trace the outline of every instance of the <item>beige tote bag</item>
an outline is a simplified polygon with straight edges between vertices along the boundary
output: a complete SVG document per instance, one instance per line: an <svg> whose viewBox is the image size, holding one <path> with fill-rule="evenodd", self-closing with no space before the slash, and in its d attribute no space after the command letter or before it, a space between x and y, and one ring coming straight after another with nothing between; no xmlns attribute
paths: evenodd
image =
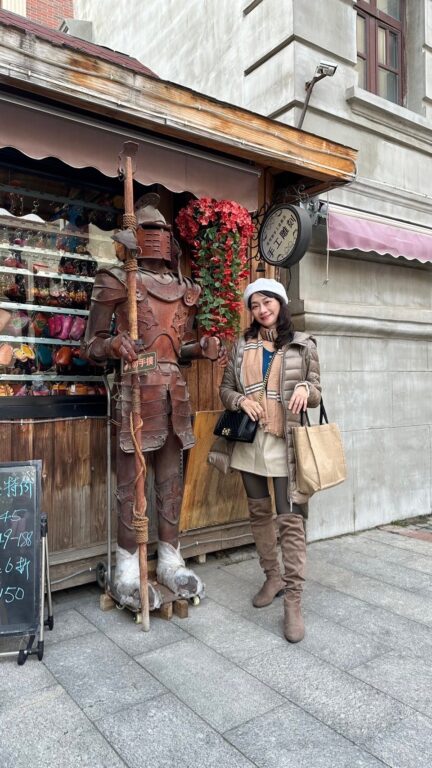
<svg viewBox="0 0 432 768"><path fill-rule="evenodd" d="M307 412L302 414L302 424L305 416L306 424L292 429L296 468L296 486L300 492L310 496L318 491L326 489L342 483L347 477L345 457L341 436L338 426L334 423L329 424L323 402L321 400L319 424L311 426Z"/></svg>

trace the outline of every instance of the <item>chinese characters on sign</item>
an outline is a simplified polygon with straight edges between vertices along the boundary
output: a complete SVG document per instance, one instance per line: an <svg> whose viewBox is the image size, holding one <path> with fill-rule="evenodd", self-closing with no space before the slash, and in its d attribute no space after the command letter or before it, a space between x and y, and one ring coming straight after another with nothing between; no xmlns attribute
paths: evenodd
<svg viewBox="0 0 432 768"><path fill-rule="evenodd" d="M0 497L1 501L0 518L0 603L7 605L16 601L24 600L26 586L31 577L33 530L27 530L26 520L27 514L27 506L15 506L14 501L19 500L23 505L34 498L34 488L35 478L28 475L17 475L12 473L0 476Z"/></svg>
<svg viewBox="0 0 432 768"><path fill-rule="evenodd" d="M296 244L299 232L297 219L293 211L288 208L280 207L271 212L264 223L260 241L260 247L263 257L269 259L273 263L281 263L289 256Z"/></svg>
<svg viewBox="0 0 432 768"><path fill-rule="evenodd" d="M146 352L146 353L138 355L138 360L134 364L130 364L126 361L122 361L123 371L125 373L133 372L135 371L139 373L144 374L156 368L157 361L156 352Z"/></svg>

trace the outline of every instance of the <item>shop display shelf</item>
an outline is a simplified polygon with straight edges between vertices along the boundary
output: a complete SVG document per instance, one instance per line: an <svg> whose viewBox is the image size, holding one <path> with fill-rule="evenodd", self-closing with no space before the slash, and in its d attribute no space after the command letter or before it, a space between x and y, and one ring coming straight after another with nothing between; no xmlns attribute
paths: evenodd
<svg viewBox="0 0 432 768"><path fill-rule="evenodd" d="M17 309L32 311L63 314L78 315L87 317L89 313L89 310L76 309L72 308L43 305L39 305L4 301L0 301L0 309L5 309L9 311L13 311Z"/></svg>
<svg viewBox="0 0 432 768"><path fill-rule="evenodd" d="M14 244L0 243L0 251L18 251L25 254L33 255L38 258L42 256L53 257L57 259L65 258L69 258L74 260L95 261L99 264L116 264L119 262L114 258L95 258L90 253L84 254L60 250L38 248L34 246L22 246Z"/></svg>
<svg viewBox="0 0 432 768"><path fill-rule="evenodd" d="M34 271L23 268L8 267L0 264L0 273L4 273L28 276L35 278L46 278L58 280L67 280L88 283L94 283L94 277L84 277L80 275L76 275L64 273L59 273L38 271Z"/></svg>
<svg viewBox="0 0 432 768"><path fill-rule="evenodd" d="M13 343L25 343L34 345L36 344L53 345L66 346L79 347L81 343L80 341L72 340L68 339L64 340L56 338L34 337L4 335L0 334L0 343L6 342Z"/></svg>
<svg viewBox="0 0 432 768"><path fill-rule="evenodd" d="M6 373L0 374L0 381L32 381L36 382L53 381L78 382L82 383L89 382L96 382L103 383L104 379L103 375L89 375L85 374L75 375L64 375L55 373L43 372L42 373L24 374L8 374Z"/></svg>

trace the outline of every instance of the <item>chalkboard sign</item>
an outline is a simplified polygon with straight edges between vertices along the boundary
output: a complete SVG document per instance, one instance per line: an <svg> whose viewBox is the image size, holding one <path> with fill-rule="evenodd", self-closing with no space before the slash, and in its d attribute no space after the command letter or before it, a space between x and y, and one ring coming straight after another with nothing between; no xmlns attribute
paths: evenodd
<svg viewBox="0 0 432 768"><path fill-rule="evenodd" d="M40 623L41 557L41 531L40 508L42 461L35 461L0 464L0 635L36 634Z"/></svg>

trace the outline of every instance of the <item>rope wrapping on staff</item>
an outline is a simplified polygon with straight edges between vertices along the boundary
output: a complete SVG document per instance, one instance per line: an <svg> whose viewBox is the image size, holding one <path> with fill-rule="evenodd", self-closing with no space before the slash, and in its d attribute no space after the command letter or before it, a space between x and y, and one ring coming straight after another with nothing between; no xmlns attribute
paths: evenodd
<svg viewBox="0 0 432 768"><path fill-rule="evenodd" d="M129 214L125 213L123 216L123 226L124 230L129 228L134 230L134 232L136 231L137 227L137 219L135 215L133 214Z"/></svg>
<svg viewBox="0 0 432 768"><path fill-rule="evenodd" d="M124 267L125 271L130 271L130 272L139 270L138 269L138 264L136 259L128 257L128 258L124 264Z"/></svg>
<svg viewBox="0 0 432 768"><path fill-rule="evenodd" d="M144 544L148 542L148 519L146 513L147 502L144 496L144 504L142 510L137 510L134 504L133 513L133 517L132 524L135 529L137 542L139 544ZM130 425L131 435L135 450L139 460L141 467L139 474L135 477L135 487L142 476L145 483L146 473L146 464L141 449L137 441L133 421L133 414L131 411L130 416ZM143 423L141 418L140 423L136 428L141 429Z"/></svg>

